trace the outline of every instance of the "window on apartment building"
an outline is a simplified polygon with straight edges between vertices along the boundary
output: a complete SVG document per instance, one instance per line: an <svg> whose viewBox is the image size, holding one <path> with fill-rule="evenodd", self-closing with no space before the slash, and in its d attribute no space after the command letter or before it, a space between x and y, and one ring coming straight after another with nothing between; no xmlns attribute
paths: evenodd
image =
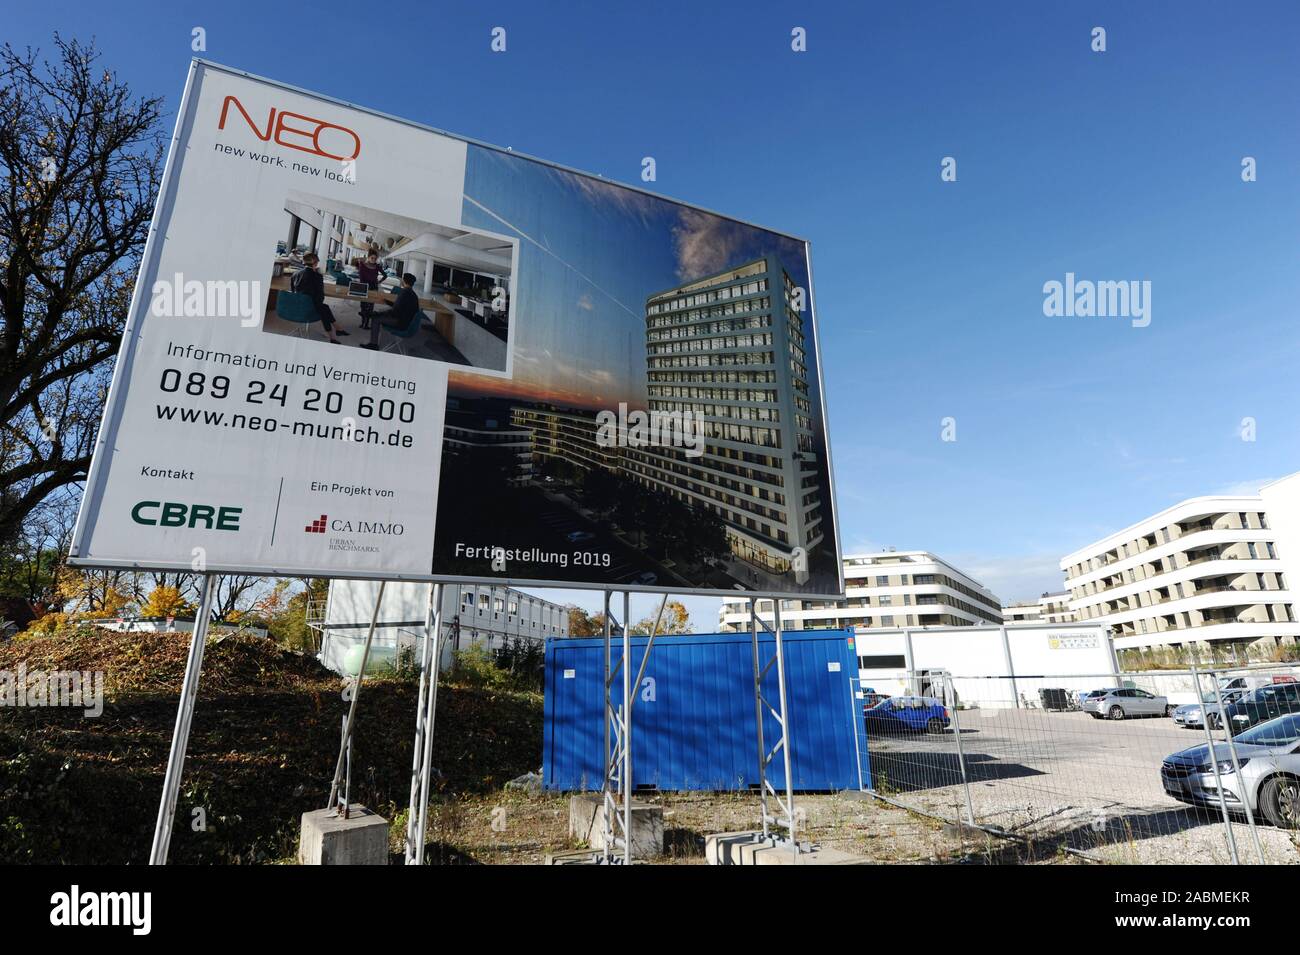
<svg viewBox="0 0 1300 955"><path fill-rule="evenodd" d="M894 627L894 615L885 615L880 618L880 625L883 627Z"/></svg>
<svg viewBox="0 0 1300 955"><path fill-rule="evenodd" d="M888 586L888 576L875 576L876 585L881 587Z"/></svg>

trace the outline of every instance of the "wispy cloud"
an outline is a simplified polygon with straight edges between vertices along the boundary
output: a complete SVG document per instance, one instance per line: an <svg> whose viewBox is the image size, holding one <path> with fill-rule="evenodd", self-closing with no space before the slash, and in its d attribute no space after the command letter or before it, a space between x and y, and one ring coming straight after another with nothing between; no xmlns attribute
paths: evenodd
<svg viewBox="0 0 1300 955"><path fill-rule="evenodd" d="M1271 477L1259 479L1239 481L1225 485L1213 491L1212 494L1220 496L1252 496L1258 494L1261 487L1278 479Z"/></svg>
<svg viewBox="0 0 1300 955"><path fill-rule="evenodd" d="M975 555L955 555L950 559L960 569L987 587L1005 604L1021 601L1037 600L1044 592L1057 592L1064 589L1064 576L1059 566L1061 554L1040 554L991 557Z"/></svg>
<svg viewBox="0 0 1300 955"><path fill-rule="evenodd" d="M744 230L735 222L689 208L683 208L672 233L677 263L677 274L680 279L687 281L721 271L736 265L743 252L746 236Z"/></svg>

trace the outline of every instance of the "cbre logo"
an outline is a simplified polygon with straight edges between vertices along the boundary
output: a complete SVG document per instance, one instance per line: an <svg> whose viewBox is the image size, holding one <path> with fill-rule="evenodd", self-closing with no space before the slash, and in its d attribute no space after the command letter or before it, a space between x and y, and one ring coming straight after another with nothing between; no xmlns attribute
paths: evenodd
<svg viewBox="0 0 1300 955"><path fill-rule="evenodd" d="M264 131L259 127L235 96L229 94L224 100L218 125L223 130L232 104L256 136L263 142L274 140L277 144L334 160L345 161L357 158L361 150L361 142L356 132L340 125L289 111L270 108ZM350 154L329 152L321 143L322 134L334 129L338 133L327 136L334 148L351 148ZM351 139L349 144L345 138L340 142L338 134Z"/></svg>
<svg viewBox="0 0 1300 955"><path fill-rule="evenodd" d="M223 506L219 507L203 504L190 504L154 501L140 501L131 509L131 516L135 523L148 526L201 528L211 530L238 531L242 507Z"/></svg>

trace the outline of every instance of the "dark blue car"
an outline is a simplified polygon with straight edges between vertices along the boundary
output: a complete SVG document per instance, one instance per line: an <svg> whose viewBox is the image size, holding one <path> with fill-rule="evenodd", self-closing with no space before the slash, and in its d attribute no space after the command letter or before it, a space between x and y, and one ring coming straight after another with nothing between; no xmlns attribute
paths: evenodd
<svg viewBox="0 0 1300 955"><path fill-rule="evenodd" d="M899 732L922 732L939 733L948 728L950 722L948 711L941 701L933 698L918 696L904 696L886 699L867 709L864 715L868 731Z"/></svg>

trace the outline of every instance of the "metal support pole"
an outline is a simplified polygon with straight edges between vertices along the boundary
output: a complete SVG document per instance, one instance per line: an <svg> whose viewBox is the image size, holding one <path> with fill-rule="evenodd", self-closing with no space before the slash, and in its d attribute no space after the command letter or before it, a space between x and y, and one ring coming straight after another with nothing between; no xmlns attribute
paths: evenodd
<svg viewBox="0 0 1300 955"><path fill-rule="evenodd" d="M352 740L346 734L346 717L341 722L341 729L346 747L345 768L344 775L345 779L342 796L342 818L349 818L351 781L352 775Z"/></svg>
<svg viewBox="0 0 1300 955"><path fill-rule="evenodd" d="M427 665L429 671L429 689L425 719L425 731L423 742L415 865L423 865L427 826L432 747L436 720L436 704L438 692L441 659L445 641L442 625L443 603L443 584L433 584L433 621L434 643L433 654Z"/></svg>
<svg viewBox="0 0 1300 955"><path fill-rule="evenodd" d="M1218 710L1229 750L1234 772L1240 790L1240 796L1244 807L1249 829L1260 864L1267 864L1259 837L1254 814L1246 789L1247 785L1241 773L1241 768L1231 729L1221 695L1219 676L1217 672L1211 671L1210 676L1213 685ZM1202 704L1202 721L1206 723L1204 703ZM1200 687L1198 682L1197 692L1200 697Z"/></svg>
<svg viewBox="0 0 1300 955"><path fill-rule="evenodd" d="M648 636L647 642L638 671L637 675L633 683L633 693L628 710L629 716L633 708L648 666L650 655L662 621L663 614L666 608L667 594L662 597L660 608L657 613L651 630Z"/></svg>
<svg viewBox="0 0 1300 955"><path fill-rule="evenodd" d="M418 832L418 808L422 779L422 764L423 740L425 732L427 682L429 671L428 665L432 655L434 602L434 589L431 584L426 611L426 618L419 662L420 670L416 712L416 727L414 739L405 851L405 865L416 864L416 843Z"/></svg>
<svg viewBox="0 0 1300 955"><path fill-rule="evenodd" d="M630 592L624 591L623 641L623 658L622 662L623 682L622 724L623 742L623 768L621 776L624 847L624 865L631 865L631 793L632 785L631 704L632 688L631 679Z"/></svg>
<svg viewBox="0 0 1300 955"><path fill-rule="evenodd" d="M797 860L798 848L792 774L791 735L789 728L780 602L778 598L773 596L775 651L778 680L779 702L784 742L782 753L785 778L787 825L790 839Z"/></svg>
<svg viewBox="0 0 1300 955"><path fill-rule="evenodd" d="M355 725L355 717L357 706L380 609L387 581L381 581L379 587L363 651L363 655L347 716L347 720L330 792L328 807L335 808L348 744L351 740Z"/></svg>
<svg viewBox="0 0 1300 955"><path fill-rule="evenodd" d="M1235 837L1232 827L1230 815L1223 792L1217 757L1214 750L1214 740L1203 708L1202 721L1207 741L1208 757L1215 779L1224 826L1225 835L1232 863L1236 865L1240 864ZM1199 672L1194 665L1189 668L1194 680L1195 692L1198 698L1203 698ZM1224 726L1225 733L1230 731Z"/></svg>
<svg viewBox="0 0 1300 955"><path fill-rule="evenodd" d="M945 687L945 705L950 698L952 702L952 719L960 772L965 799L968 824L972 827L976 825L968 775L964 757L964 751L955 690L951 682L951 675L945 670L943 676Z"/></svg>
<svg viewBox="0 0 1300 955"><path fill-rule="evenodd" d="M202 574L200 586L200 598L191 639L169 755L150 857L150 865L166 865L179 790L197 695L216 577L208 574Z"/></svg>
<svg viewBox="0 0 1300 955"><path fill-rule="evenodd" d="M603 685L603 704L605 727L605 744L603 760L604 775L601 793L602 804L603 858L608 865L612 858L614 828L611 813L613 808L611 790L614 755L612 749L612 708L610 700L610 692L612 680L612 652L611 647L612 623L610 611L611 592L604 591L604 643L605 675Z"/></svg>
<svg viewBox="0 0 1300 955"><path fill-rule="evenodd" d="M750 597L750 624L753 659L753 687L755 703L758 765L758 786L761 804L762 822L762 831L764 842L770 837L768 797L766 779L766 751L763 728L763 701L761 689L762 670L760 659L758 636L757 598Z"/></svg>

